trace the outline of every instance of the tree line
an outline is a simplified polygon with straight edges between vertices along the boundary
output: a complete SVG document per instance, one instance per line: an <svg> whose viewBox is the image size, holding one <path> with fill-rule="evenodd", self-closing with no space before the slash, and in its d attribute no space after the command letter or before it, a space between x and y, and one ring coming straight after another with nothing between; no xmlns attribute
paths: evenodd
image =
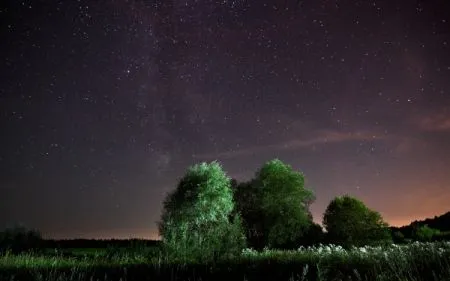
<svg viewBox="0 0 450 281"><path fill-rule="evenodd" d="M274 249L295 249L301 246L322 243L333 243L344 247L370 245L378 245L392 243L390 228L379 213L370 209L361 201L348 195L338 196L329 203L323 218L324 231L321 226L313 222L310 206L315 200L314 192L305 187L305 177L303 173L292 169L290 165L284 163L277 158L265 163L255 174L254 178L247 182L238 182L228 176L217 161L190 166L174 191L168 194L164 202L162 215L159 224L159 231L165 248L175 256L185 259L190 258L211 259L238 254L246 247L257 249L269 248Z"/></svg>
<svg viewBox="0 0 450 281"><path fill-rule="evenodd" d="M322 226L314 222L310 207L316 197L312 190L305 187L305 175L276 158L265 163L250 181L239 182L229 177L218 162L202 163L191 166L180 180L175 190L167 194L163 204L163 211L158 226L163 248L171 257L185 259L216 259L220 257L239 255L245 247L260 250L265 248L276 249L295 249L316 244L336 244L347 248L353 246L378 245L416 241L450 240L448 225L450 221L450 212L441 216L399 228L389 226L378 212L369 208L361 201L349 195L337 196L328 205L323 217ZM87 247L103 245L127 246L130 242L73 240L63 241L43 240L39 231L20 226L3 230L0 234L0 252L10 251L19 252L44 248ZM144 241L140 245L151 245ZM159 247L160 243L151 243Z"/></svg>

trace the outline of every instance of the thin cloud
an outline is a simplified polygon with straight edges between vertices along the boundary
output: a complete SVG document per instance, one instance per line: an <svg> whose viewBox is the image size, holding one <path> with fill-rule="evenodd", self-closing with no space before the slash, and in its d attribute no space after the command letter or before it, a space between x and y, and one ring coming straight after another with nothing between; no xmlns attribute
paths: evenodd
<svg viewBox="0 0 450 281"><path fill-rule="evenodd" d="M395 136L397 137L393 137L390 139L394 142L393 145L394 146L393 153L398 154L406 154L418 149L422 149L426 146L426 142L423 140L417 137L411 136Z"/></svg>
<svg viewBox="0 0 450 281"><path fill-rule="evenodd" d="M421 117L418 120L418 124L420 128L421 129L425 131L450 131L450 114L446 113L437 113L437 114Z"/></svg>
<svg viewBox="0 0 450 281"><path fill-rule="evenodd" d="M344 132L333 130L319 130L310 138L298 138L289 140L279 143L267 145L251 147L216 153L210 153L193 155L198 159L223 158L233 158L258 154L270 150L294 150L313 147L314 145L323 144L339 143L353 141L374 140L378 140L386 138L386 136L364 131L353 133L355 132Z"/></svg>
<svg viewBox="0 0 450 281"><path fill-rule="evenodd" d="M443 111L439 111L436 113L430 114L414 115L407 119L405 126L398 128L397 132L389 137L389 141L394 148L392 152L396 154L405 154L414 151L426 149L428 141L427 133L435 133L450 132L450 113Z"/></svg>

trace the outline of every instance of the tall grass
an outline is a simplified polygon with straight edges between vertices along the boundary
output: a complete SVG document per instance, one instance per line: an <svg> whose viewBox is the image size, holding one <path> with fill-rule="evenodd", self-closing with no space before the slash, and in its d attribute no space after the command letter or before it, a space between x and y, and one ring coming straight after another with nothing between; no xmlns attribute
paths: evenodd
<svg viewBox="0 0 450 281"><path fill-rule="evenodd" d="M133 250L103 251L99 255L92 254L67 256L57 253L35 254L31 253L18 255L9 253L0 256L0 280L49 280L68 281L91 280L192 280L287 280L291 281L302 280L312 280L317 281L332 280L421 281L450 281L450 242L428 243L415 243L407 245L394 245L383 247L367 247L346 249L332 245L321 245L289 251L273 250L266 249L258 252L251 249L244 250L240 256L232 259L223 260L213 263L204 263L200 261L196 263L168 260L162 252L147 249Z"/></svg>

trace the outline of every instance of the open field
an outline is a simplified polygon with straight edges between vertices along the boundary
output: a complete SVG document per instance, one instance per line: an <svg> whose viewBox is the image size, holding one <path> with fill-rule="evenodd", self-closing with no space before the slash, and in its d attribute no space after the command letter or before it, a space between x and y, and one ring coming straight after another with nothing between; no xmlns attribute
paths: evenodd
<svg viewBox="0 0 450 281"><path fill-rule="evenodd" d="M0 257L0 280L57 280L61 281L90 280L230 280L313 280L317 281L328 280L378 280L401 281L412 280L435 281L450 280L450 242L430 243L416 243L399 246L353 248L347 251L340 247L324 245L299 249L295 251L283 251L269 250L258 252L248 249L243 251L242 255L229 260L219 261L213 264L173 261L169 261L157 248L123 249L67 249L60 251L48 249L39 254L5 254Z"/></svg>

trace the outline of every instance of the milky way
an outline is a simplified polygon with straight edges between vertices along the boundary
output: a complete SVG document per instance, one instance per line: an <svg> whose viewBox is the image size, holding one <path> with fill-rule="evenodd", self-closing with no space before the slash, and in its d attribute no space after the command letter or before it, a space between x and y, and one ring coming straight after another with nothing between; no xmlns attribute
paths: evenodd
<svg viewBox="0 0 450 281"><path fill-rule="evenodd" d="M315 221L320 222L326 205L334 196L346 193L356 196L381 213L390 224L397 225L449 211L450 187L450 5L444 1L289 1L177 1L2 1L0 8L1 55L0 112L0 227L18 223L37 228L47 237L155 237L162 201L167 192L173 190L188 166L203 161L219 160L230 176L239 180L248 180L265 161L278 158L304 173L317 198L312 207Z"/></svg>

